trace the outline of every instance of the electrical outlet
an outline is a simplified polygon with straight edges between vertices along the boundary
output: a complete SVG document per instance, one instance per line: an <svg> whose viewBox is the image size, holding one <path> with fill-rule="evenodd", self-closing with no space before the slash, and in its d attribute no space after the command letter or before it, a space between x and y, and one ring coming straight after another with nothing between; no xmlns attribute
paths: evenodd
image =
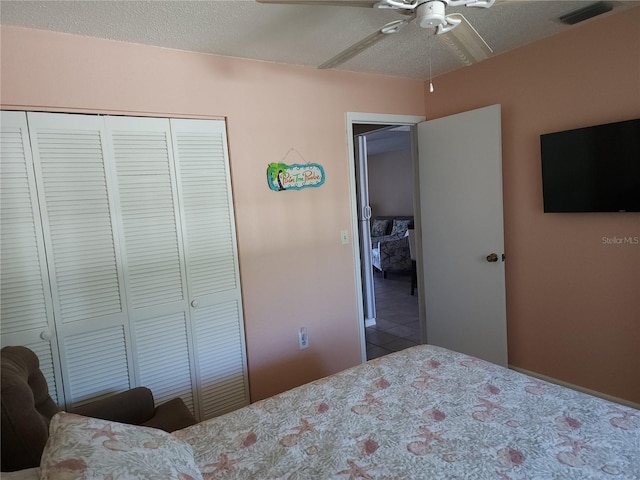
<svg viewBox="0 0 640 480"><path fill-rule="evenodd" d="M344 245L349 243L349 235L347 230L342 230L341 233L341 243Z"/></svg>
<svg viewBox="0 0 640 480"><path fill-rule="evenodd" d="M309 348L309 342L307 330L305 327L301 327L298 333L299 350L300 349L305 349Z"/></svg>

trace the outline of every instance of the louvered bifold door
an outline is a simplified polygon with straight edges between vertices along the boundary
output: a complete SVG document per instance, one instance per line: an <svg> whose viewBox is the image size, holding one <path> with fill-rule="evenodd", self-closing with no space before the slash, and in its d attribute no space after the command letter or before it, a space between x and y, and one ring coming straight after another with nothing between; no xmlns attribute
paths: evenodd
<svg viewBox="0 0 640 480"><path fill-rule="evenodd" d="M198 375L198 389L201 400L201 418L208 418L245 406L249 402L239 273L225 126L224 121L171 119L171 126L183 227L187 280Z"/></svg>
<svg viewBox="0 0 640 480"><path fill-rule="evenodd" d="M63 404L64 400L56 341L53 311L36 188L25 112L10 112L2 111L0 126L0 246L0 320L2 346L13 345L27 346L38 355L41 369L46 378L51 396L58 403Z"/></svg>
<svg viewBox="0 0 640 480"><path fill-rule="evenodd" d="M124 263L127 267L125 281L132 334L132 348L136 361L139 384L152 389L156 403L162 403L180 395L192 412L197 411L193 390L195 375L191 350L189 312L180 230L169 123L169 119L114 117L106 117L106 124L117 175L120 228Z"/></svg>
<svg viewBox="0 0 640 480"><path fill-rule="evenodd" d="M97 116L36 113L29 112L28 119L50 276L54 310L67 407L71 408L101 396L128 389L136 381L132 377L122 273L113 202L113 186L110 181L109 163L104 160L109 156L105 143L104 119Z"/></svg>

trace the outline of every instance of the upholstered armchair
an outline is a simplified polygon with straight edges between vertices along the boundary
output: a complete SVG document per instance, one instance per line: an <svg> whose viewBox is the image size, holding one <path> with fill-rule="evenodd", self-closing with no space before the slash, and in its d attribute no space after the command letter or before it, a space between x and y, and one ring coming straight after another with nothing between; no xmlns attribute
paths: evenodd
<svg viewBox="0 0 640 480"><path fill-rule="evenodd" d="M36 354L28 348L20 346L3 347L0 354L1 358L1 435L2 471L13 471L39 466L41 456L48 438L49 420L60 410L49 394L46 380L39 368L39 360ZM196 420L181 399L177 398L156 407L151 390L143 387L138 387L76 408L72 413L124 423L148 426L168 431L173 431L195 424Z"/></svg>
<svg viewBox="0 0 640 480"><path fill-rule="evenodd" d="M372 227L372 263L375 268L383 273L384 278L388 271L411 271L412 267L411 255L409 247L409 241L406 235L407 229L413 227L413 217L397 217L395 218L378 218L373 220ZM388 226L386 231L379 227L382 222L388 222Z"/></svg>

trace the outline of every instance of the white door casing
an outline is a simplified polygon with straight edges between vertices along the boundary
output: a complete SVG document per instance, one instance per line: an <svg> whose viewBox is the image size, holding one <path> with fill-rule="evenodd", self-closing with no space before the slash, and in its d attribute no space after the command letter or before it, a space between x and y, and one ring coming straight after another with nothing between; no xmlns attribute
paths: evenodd
<svg viewBox="0 0 640 480"><path fill-rule="evenodd" d="M363 288L361 276L360 237L358 230L358 209L356 179L355 169L356 165L353 125L359 123L385 125L414 125L419 122L424 121L425 117L419 116L350 112L346 113L347 139L349 162L350 193L351 203L352 233L353 242L352 246L355 266L355 275L359 334L360 332L361 357L363 362L367 361L365 331L365 323L363 303Z"/></svg>
<svg viewBox="0 0 640 480"><path fill-rule="evenodd" d="M426 337L428 343L468 354L503 366L507 366L506 314L502 193L501 126L501 110L499 104L418 124L419 177L423 270L423 289L426 308ZM491 254L497 255L497 261L492 261Z"/></svg>

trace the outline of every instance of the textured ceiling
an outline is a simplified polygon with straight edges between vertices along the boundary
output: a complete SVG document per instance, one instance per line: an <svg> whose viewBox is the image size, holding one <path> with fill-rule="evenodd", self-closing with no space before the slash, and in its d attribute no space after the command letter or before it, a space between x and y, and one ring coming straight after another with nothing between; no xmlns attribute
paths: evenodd
<svg viewBox="0 0 640 480"><path fill-rule="evenodd" d="M250 0L194 1L126 1L120 0L98 1L2 1L0 5L0 20L3 25L20 26L199 52L315 67L377 30L387 22L404 17L393 11L358 7L259 4ZM447 9L447 13L462 12L497 54L572 28L559 22L557 17L594 2L588 1L555 1L500 0L490 9L457 7ZM462 67L457 57L429 30L421 29L415 21L396 34L390 36L337 68L345 70L425 79L429 77L429 50L433 76ZM640 1L614 1L614 12L640 5Z"/></svg>

